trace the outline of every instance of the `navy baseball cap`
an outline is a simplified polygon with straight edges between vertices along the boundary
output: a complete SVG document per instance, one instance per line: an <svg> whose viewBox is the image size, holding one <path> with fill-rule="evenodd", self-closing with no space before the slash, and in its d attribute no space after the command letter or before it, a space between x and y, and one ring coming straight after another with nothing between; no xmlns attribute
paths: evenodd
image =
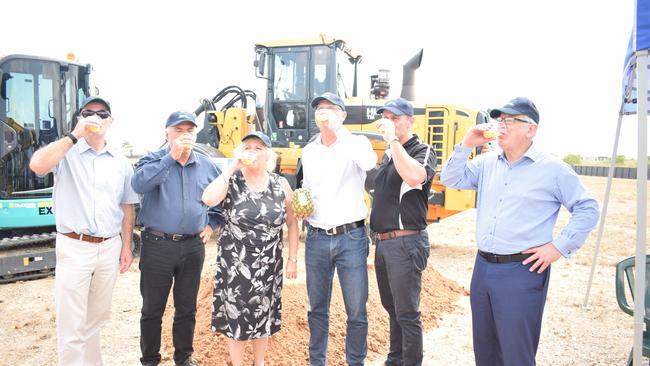
<svg viewBox="0 0 650 366"><path fill-rule="evenodd" d="M256 138L262 141L268 148L272 148L271 142L269 137L263 133L258 131L254 131L249 133L242 138L242 142L250 138Z"/></svg>
<svg viewBox="0 0 650 366"><path fill-rule="evenodd" d="M490 117L494 118L498 118L501 114L518 115L525 115L532 119L537 125L539 122L539 113L536 106L532 101L527 98L523 97L518 97L508 102L504 107L496 109L492 109L490 112Z"/></svg>
<svg viewBox="0 0 650 366"><path fill-rule="evenodd" d="M413 116L414 112L413 107L410 102L403 98L398 98L389 101L385 103L383 107L382 107L377 110L377 114L383 113L383 111L387 110L393 113L398 116L404 115L405 114L409 116Z"/></svg>
<svg viewBox="0 0 650 366"><path fill-rule="evenodd" d="M313 99L311 103L311 106L315 108L321 101L326 100L330 102L335 105L339 106L344 112L345 110L345 105L342 99L337 95L329 92L326 92L321 95Z"/></svg>
<svg viewBox="0 0 650 366"><path fill-rule="evenodd" d="M183 122L190 122L196 126L198 127L198 126L195 121L195 116L191 113L183 111L176 111L171 114L168 119L166 123L166 127L172 127L177 125Z"/></svg>
<svg viewBox="0 0 650 366"><path fill-rule="evenodd" d="M88 104L95 102L99 103L104 104L107 109L108 112L111 112L110 103L105 99L98 96L90 96L83 101L79 109L81 110L85 108Z"/></svg>

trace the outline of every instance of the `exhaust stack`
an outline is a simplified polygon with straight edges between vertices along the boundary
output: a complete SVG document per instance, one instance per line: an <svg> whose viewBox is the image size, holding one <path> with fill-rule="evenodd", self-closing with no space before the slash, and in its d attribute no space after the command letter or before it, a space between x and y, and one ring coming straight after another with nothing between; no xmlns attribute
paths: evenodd
<svg viewBox="0 0 650 366"><path fill-rule="evenodd" d="M400 96L405 99L411 101L415 100L415 70L419 68L421 64L423 53L423 48L418 53L411 58L408 62L404 64L403 69L403 74L401 95Z"/></svg>

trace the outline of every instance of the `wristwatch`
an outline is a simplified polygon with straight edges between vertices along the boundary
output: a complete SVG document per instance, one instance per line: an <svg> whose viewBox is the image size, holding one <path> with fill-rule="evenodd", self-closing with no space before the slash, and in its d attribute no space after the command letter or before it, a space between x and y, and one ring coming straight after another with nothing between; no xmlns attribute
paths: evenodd
<svg viewBox="0 0 650 366"><path fill-rule="evenodd" d="M296 258L290 258L289 256L288 261L296 263L298 262L298 259Z"/></svg>
<svg viewBox="0 0 650 366"><path fill-rule="evenodd" d="M395 137L394 137L387 142L389 145L393 142L395 141L399 142L399 138Z"/></svg>
<svg viewBox="0 0 650 366"><path fill-rule="evenodd" d="M79 141L78 140L71 132L69 134L68 132L65 136L69 137L72 141L74 145L75 144Z"/></svg>

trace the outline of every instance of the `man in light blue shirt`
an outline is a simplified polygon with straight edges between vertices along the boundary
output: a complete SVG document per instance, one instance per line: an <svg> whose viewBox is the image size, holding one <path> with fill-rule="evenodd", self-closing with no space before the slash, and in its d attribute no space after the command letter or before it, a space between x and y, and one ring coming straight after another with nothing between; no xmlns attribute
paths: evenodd
<svg viewBox="0 0 650 366"><path fill-rule="evenodd" d="M73 132L37 151L30 160L30 168L41 176L53 171L55 176L53 203L57 230L56 245L56 273L55 288L58 358L58 365L101 365L100 342L100 329L109 318L112 293L118 272L125 273L132 263L131 243L134 219L133 204L139 201L130 184L134 169L115 146L107 144L105 136L113 121L109 102L99 97L90 97L83 102Z"/></svg>
<svg viewBox="0 0 650 366"><path fill-rule="evenodd" d="M550 265L562 256L568 257L581 247L598 221L599 211L597 202L585 188L574 171L565 163L538 150L533 143L539 124L539 114L535 105L528 98L516 98L501 108L492 110L490 115L498 121L497 137L485 133L490 126L486 124L474 126L465 134L462 144L456 146L441 174L441 182L448 187L477 190L477 215L476 238L478 249L471 285L471 300L475 359L477 365L534 365L541 328L541 323L550 274ZM469 156L475 147L496 139L503 152L482 154L468 161ZM569 223L555 238L552 232L562 205L572 214Z"/></svg>

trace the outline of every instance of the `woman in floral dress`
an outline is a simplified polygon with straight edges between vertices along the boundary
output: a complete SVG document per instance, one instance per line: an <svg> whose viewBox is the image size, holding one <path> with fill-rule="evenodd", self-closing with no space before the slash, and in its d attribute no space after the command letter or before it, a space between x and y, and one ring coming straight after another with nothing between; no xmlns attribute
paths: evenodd
<svg viewBox="0 0 650 366"><path fill-rule="evenodd" d="M228 337L230 358L233 366L243 365L245 341L252 340L255 366L263 365L269 337L281 329L281 296L283 272L282 244L282 227L286 223L288 228L289 254L286 271L287 278L296 278L297 272L298 223L291 207L292 191L287 181L269 170L276 164L269 137L259 132L254 132L245 136L236 152L237 161L208 186L203 194L203 201L209 206L214 206L222 202L225 224L218 246L213 302L212 329Z"/></svg>

